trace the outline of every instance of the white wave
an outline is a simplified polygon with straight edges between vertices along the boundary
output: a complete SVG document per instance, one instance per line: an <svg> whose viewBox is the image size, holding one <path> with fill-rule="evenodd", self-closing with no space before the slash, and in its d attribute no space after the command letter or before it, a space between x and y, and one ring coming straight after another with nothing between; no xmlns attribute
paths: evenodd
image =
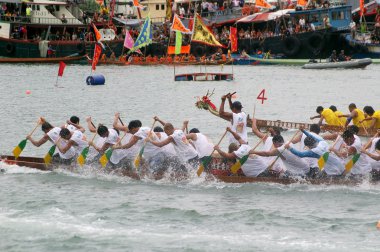
<svg viewBox="0 0 380 252"><path fill-rule="evenodd" d="M41 173L41 174L45 173L49 173L51 171L44 171L32 168L15 165L10 165L3 162L0 162L0 169L3 173L8 174L28 174Z"/></svg>

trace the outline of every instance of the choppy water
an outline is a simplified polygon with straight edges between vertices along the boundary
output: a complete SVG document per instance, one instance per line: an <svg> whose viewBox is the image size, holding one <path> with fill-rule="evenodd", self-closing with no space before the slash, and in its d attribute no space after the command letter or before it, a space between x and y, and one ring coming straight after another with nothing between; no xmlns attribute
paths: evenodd
<svg viewBox="0 0 380 252"><path fill-rule="evenodd" d="M380 185L363 184L359 186L330 186L258 184L230 185L195 177L176 183L167 179L160 181L136 181L111 175L106 175L85 169L79 174L59 170L54 172L43 172L1 164L6 173L0 174L0 251L229 251L379 251L380 233L375 227L379 217ZM190 127L197 127L216 142L227 124L203 111L199 111L194 107L195 97L215 88L213 100L218 107L222 94L235 90L246 111L252 113L257 94L265 87L268 99L264 105L257 104L256 113L257 118L297 121L307 121L318 105L328 106L332 104L345 111L349 102L356 102L358 106L372 105L375 109L379 108L379 88L380 66L373 65L364 70L305 71L297 67L233 67L236 78L234 82L178 83L173 82L173 67L131 67L99 66L98 71L106 76L106 86L85 86L85 79L89 73L89 66L67 66L64 77L59 82L63 88L54 88L57 66L0 65L0 118L0 153L9 154L13 148L33 127L38 116L43 116L57 126L73 114L79 115L84 122L84 116L91 115L96 123L101 122L111 126L114 112L120 111L124 120L141 119L145 125L150 125L155 114L179 126L183 119L190 119ZM41 156L49 149L48 145L38 148L27 145L24 155ZM176 68L176 72L192 71L187 68ZM231 71L230 67L225 66L223 71ZM35 137L42 136L41 132L36 132ZM30 89L30 96L24 93Z"/></svg>

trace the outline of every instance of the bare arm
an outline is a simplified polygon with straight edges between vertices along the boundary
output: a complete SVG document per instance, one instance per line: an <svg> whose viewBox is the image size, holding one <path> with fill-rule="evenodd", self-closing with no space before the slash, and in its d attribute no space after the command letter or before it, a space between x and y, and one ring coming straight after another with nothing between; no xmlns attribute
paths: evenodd
<svg viewBox="0 0 380 252"><path fill-rule="evenodd" d="M67 123L68 124L73 125L75 128L83 133L85 132L85 130L81 125L73 123L72 122L68 120Z"/></svg>
<svg viewBox="0 0 380 252"><path fill-rule="evenodd" d="M238 157L232 152L233 153L228 153L221 150L219 146L214 146L214 150L215 150L223 157L229 159L235 159Z"/></svg>
<svg viewBox="0 0 380 252"><path fill-rule="evenodd" d="M368 156L376 161L380 161L380 155L375 155L377 154L367 152L366 150L362 150L362 153L366 154Z"/></svg>
<svg viewBox="0 0 380 252"><path fill-rule="evenodd" d="M128 132L128 127L124 125L119 124L119 118L120 114L118 113L116 113L114 118L113 125L114 128L119 130L121 131Z"/></svg>
<svg viewBox="0 0 380 252"><path fill-rule="evenodd" d="M93 126L95 125L93 125L91 117L88 117L86 118L87 126L90 132L95 133L96 133L96 129L97 131L96 127Z"/></svg>
<svg viewBox="0 0 380 252"><path fill-rule="evenodd" d="M223 96L222 99L222 100L219 110L219 116L224 119L229 121L233 119L232 113L226 112L225 113L224 108L226 97L227 96Z"/></svg>
<svg viewBox="0 0 380 252"><path fill-rule="evenodd" d="M245 144L247 144L236 132L232 131L230 127L226 127L228 128L226 130L232 134L234 138L238 141L240 145Z"/></svg>
<svg viewBox="0 0 380 252"><path fill-rule="evenodd" d="M127 144L119 146L113 146L113 149L128 149L130 148L137 143L140 139L139 137L135 136L133 136Z"/></svg>
<svg viewBox="0 0 380 252"><path fill-rule="evenodd" d="M248 153L251 154L255 154L259 156L263 156L267 157L272 156L277 156L279 152L278 152L277 148L275 148L269 151L252 151L252 150Z"/></svg>
<svg viewBox="0 0 380 252"><path fill-rule="evenodd" d="M197 136L196 133L189 133L191 134L187 134L186 137L188 140L196 141L197 140Z"/></svg>
<svg viewBox="0 0 380 252"><path fill-rule="evenodd" d="M173 140L173 139L170 135L169 137L164 140L165 141L158 142L147 140L149 141L154 145L158 147L162 147L174 141Z"/></svg>
<svg viewBox="0 0 380 252"><path fill-rule="evenodd" d="M321 114L319 121L318 120L318 125L321 126L324 119L324 118Z"/></svg>
<svg viewBox="0 0 380 252"><path fill-rule="evenodd" d="M298 132L300 133L297 133L297 135L293 140L291 143L295 144L301 142L302 138L302 132Z"/></svg>
<svg viewBox="0 0 380 252"><path fill-rule="evenodd" d="M184 132L185 132L188 126L189 121L187 120L186 119L183 123L181 130Z"/></svg>
<svg viewBox="0 0 380 252"><path fill-rule="evenodd" d="M267 138L267 135L259 131L257 127L256 119L254 118L252 118L252 132L258 137L264 140L262 141L265 142Z"/></svg>
<svg viewBox="0 0 380 252"><path fill-rule="evenodd" d="M65 147L61 147L61 146L58 142L56 145L60 152L64 154L74 145L78 145L73 141L71 140L70 139Z"/></svg>
<svg viewBox="0 0 380 252"><path fill-rule="evenodd" d="M27 138L34 146L38 147L42 145L48 141L49 139L48 135L46 133L42 138L37 141L32 138L32 137L28 135Z"/></svg>
<svg viewBox="0 0 380 252"><path fill-rule="evenodd" d="M329 133L322 135L322 138L325 140L335 141L337 138L339 134L337 133Z"/></svg>
<svg viewBox="0 0 380 252"><path fill-rule="evenodd" d="M155 115L154 120L156 120L157 121L164 126L166 123L167 122L165 122L156 116Z"/></svg>
<svg viewBox="0 0 380 252"><path fill-rule="evenodd" d="M320 115L315 115L317 116L310 117L310 120L317 119L315 118L320 118L322 116Z"/></svg>

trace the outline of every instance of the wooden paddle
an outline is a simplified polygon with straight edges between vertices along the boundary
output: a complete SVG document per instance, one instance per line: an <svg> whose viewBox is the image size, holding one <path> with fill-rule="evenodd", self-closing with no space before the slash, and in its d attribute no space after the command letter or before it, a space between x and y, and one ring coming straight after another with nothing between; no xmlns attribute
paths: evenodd
<svg viewBox="0 0 380 252"><path fill-rule="evenodd" d="M203 157L203 160L199 166L197 171L197 175L200 176L204 170L208 165L211 162L212 156L216 150L214 149L210 155L208 156ZM224 133L217 144L217 145L221 145L220 144L226 135L228 131L226 129Z"/></svg>
<svg viewBox="0 0 380 252"><path fill-rule="evenodd" d="M281 157L283 153L286 149L285 147L284 150L282 150L272 163L266 168L270 171L271 171L273 167L277 160ZM299 130L297 130L289 142L292 142L296 136L298 134Z"/></svg>
<svg viewBox="0 0 380 252"><path fill-rule="evenodd" d="M17 159L20 155L21 153L24 149L26 145L27 141L27 139L22 140L16 147L15 147L13 151L12 150L14 157L15 155L15 159ZM28 136L31 136L35 131L41 123L41 119L39 119L36 126L35 127Z"/></svg>
<svg viewBox="0 0 380 252"><path fill-rule="evenodd" d="M99 160L100 164L101 162L102 167L105 167L109 161L112 155L113 151L112 147L111 149L110 147L101 157ZM125 132L123 136L115 143L115 147L116 146L121 143L121 142L124 138L126 136L127 132Z"/></svg>
<svg viewBox="0 0 380 252"><path fill-rule="evenodd" d="M362 123L364 122L360 122L360 123L362 126L365 132L367 137L369 137L369 134L364 124Z"/></svg>
<svg viewBox="0 0 380 252"><path fill-rule="evenodd" d="M138 154L135 158L134 161L134 165L136 169L137 170L140 165L142 157L144 150L152 131L153 131L153 128L156 122L156 120L155 119L151 127L147 137L144 140L143 146L141 148Z"/></svg>

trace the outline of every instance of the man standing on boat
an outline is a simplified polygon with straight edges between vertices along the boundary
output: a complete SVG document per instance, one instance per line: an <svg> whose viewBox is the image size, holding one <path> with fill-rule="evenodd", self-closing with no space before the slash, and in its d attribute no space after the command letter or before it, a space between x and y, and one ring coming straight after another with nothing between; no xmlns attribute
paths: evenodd
<svg viewBox="0 0 380 252"><path fill-rule="evenodd" d="M242 112L243 105L238 101L232 102L232 96L229 92L227 95L223 95L221 99L222 99L219 111L219 116L222 118L231 122L231 130L235 132L241 137L243 141L248 142L247 127L247 114L244 112ZM233 113L224 111L224 108L225 102L227 98L232 112ZM230 134L230 143L234 143L239 144L237 140L234 138L232 134Z"/></svg>

